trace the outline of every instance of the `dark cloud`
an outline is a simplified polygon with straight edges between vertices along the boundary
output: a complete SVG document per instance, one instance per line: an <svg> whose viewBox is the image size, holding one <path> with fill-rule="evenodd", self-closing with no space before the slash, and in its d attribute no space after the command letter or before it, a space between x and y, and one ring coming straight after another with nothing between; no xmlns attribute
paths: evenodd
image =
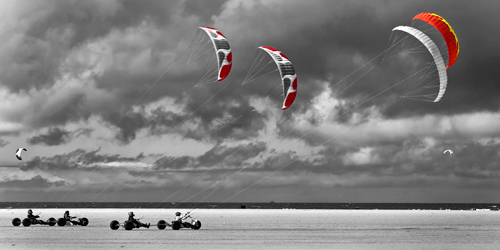
<svg viewBox="0 0 500 250"><path fill-rule="evenodd" d="M47 132L47 134L42 134L28 139L27 142L31 145L43 144L48 146L52 146L64 144L68 143L70 138L70 132L60 128L55 127L57 128L50 128Z"/></svg>
<svg viewBox="0 0 500 250"><path fill-rule="evenodd" d="M224 5L228 0L201 1L193 0L188 0L183 3L184 5L184 9L185 13L189 16L194 16L200 19L200 21L208 24L203 26L208 26L212 22L211 20L212 16L218 16L224 8Z"/></svg>
<svg viewBox="0 0 500 250"><path fill-rule="evenodd" d="M128 54L141 53L141 49L152 50L151 64L162 64L160 56L164 51L171 50L176 44L181 43L184 37L178 36L178 41L171 43L164 39L160 39L149 46L145 45L139 48L135 45L141 41L121 42L113 39L121 32L128 35L136 32L128 30L144 25L152 31L165 32L171 24L172 12L180 8L181 2L165 2L147 1L140 4L134 1L110 1L105 3L93 2L83 3L72 1L53 5L35 1L31 1L19 4L12 14L14 24L20 16L30 16L23 20L24 27L6 30L15 34L3 34L10 39L5 43L9 49L5 50L0 63L4 72L0 78L2 84L13 92L21 94L30 89L47 92L53 86L59 97L50 97L55 104L51 106L41 105L43 112L36 112L44 117L35 116L31 125L36 128L47 126L62 125L68 122L88 119L93 111L97 115L102 114L104 118L117 111L123 114L156 79L163 69L157 75L150 72L140 74L119 70L112 65L99 76L93 72L90 79L82 79L81 74L93 67L85 57L77 57L83 49L85 55L89 55L88 44L99 43L100 39L104 39L103 45L111 44L113 56L120 53ZM65 87L55 86L56 82L61 81L67 82L69 76L84 85L92 84L90 80L94 79L97 86L102 92L120 90L115 93L120 102L108 107L95 107L92 96L86 99L85 87L81 86L77 91L66 92ZM164 95L165 91L153 91L144 98L146 103L155 100ZM124 129L120 139L126 141L134 137L130 130ZM182 23L181 19L175 19L172 23ZM28 15L32 11L38 15ZM108 98L107 102L113 102L112 98ZM113 78L106 81L108 75ZM65 99L66 94L69 98Z"/></svg>
<svg viewBox="0 0 500 250"><path fill-rule="evenodd" d="M82 119L87 120L90 116L90 112L86 106L86 96L82 93L75 92L73 93L64 93L68 95L62 98L62 99L54 101L47 105L40 104L44 109L41 113L35 114L34 121L36 127L44 127L58 125L64 125L68 122L76 122ZM45 100L38 100L33 103L47 101Z"/></svg>
<svg viewBox="0 0 500 250"><path fill-rule="evenodd" d="M88 137L93 130L88 128L81 128L71 132L59 127L55 127L53 128L49 128L46 134L37 135L30 138L26 141L31 145L42 144L48 146L55 146L69 143L72 139L81 136L86 136Z"/></svg>
<svg viewBox="0 0 500 250"><path fill-rule="evenodd" d="M123 117L117 113L113 113L109 116L112 124L119 128L119 132L116 133L115 138L120 142L126 144L135 139L137 131L142 128L146 124L147 120L142 114L138 113L132 113L132 112Z"/></svg>
<svg viewBox="0 0 500 250"><path fill-rule="evenodd" d="M86 42L106 35L113 30L118 30L137 25L145 20L160 24L168 23L171 15L169 11L177 8L178 2L166 2L146 1L142 3L131 1L86 2L70 1L64 3L50 4L54 1L27 1L19 5L19 13L13 18L28 17L24 19L27 25L23 33L14 33L6 44L9 48L4 56L4 65L0 79L3 85L8 87L15 92L32 87L39 88L52 85L61 76L60 67L70 50ZM39 13L36 15L27 14L33 11Z"/></svg>
<svg viewBox="0 0 500 250"><path fill-rule="evenodd" d="M163 157L157 160L154 165L154 169L164 169L181 170L185 169L190 170L201 168L217 169L229 167L230 168L242 168L242 162L248 159L254 158L267 149L266 143L259 142L261 143L251 143L230 147L219 145L215 146L199 157L190 157L186 156L178 157Z"/></svg>
<svg viewBox="0 0 500 250"><path fill-rule="evenodd" d="M20 169L24 171L28 171L34 169L40 169L46 171L68 170L78 168L85 170L86 169L94 164L99 164L113 162L136 162L146 157L142 153L134 157L122 157L117 154L112 155L102 154L99 153L100 149L89 151L82 149L78 149L66 154L51 156L53 157L35 157L31 160L25 163Z"/></svg>
<svg viewBox="0 0 500 250"><path fill-rule="evenodd" d="M304 171L310 171L310 162L306 159L302 159L293 152L285 152L283 153L279 153L276 155L271 156L261 162L254 164L254 168L260 169L264 171L274 170L285 171L292 171L292 172L296 171L301 172L302 175Z"/></svg>
<svg viewBox="0 0 500 250"><path fill-rule="evenodd" d="M258 112L253 112L253 108L246 103L242 103L237 107L233 107L228 109L228 113L233 117L234 122L229 123L229 124L211 135L220 141L230 139L234 139L238 140L249 139L257 136L259 131L265 127L264 120L266 117Z"/></svg>
<svg viewBox="0 0 500 250"><path fill-rule="evenodd" d="M166 156L168 157L163 157L156 161L155 164L155 169L166 169L164 168L173 169L184 169L188 167L191 167L196 164L196 160L192 157L187 156L177 157L170 157Z"/></svg>
<svg viewBox="0 0 500 250"><path fill-rule="evenodd" d="M203 155L199 157L200 164L207 166L212 166L224 160L224 165L234 166L239 167L238 165L242 163L245 159L250 159L258 155L267 149L266 143L260 142L258 143L251 143L240 145L236 147L231 148L223 146L217 146L208 151Z"/></svg>
<svg viewBox="0 0 500 250"><path fill-rule="evenodd" d="M109 123L117 126L120 129L115 138L121 142L126 144L135 139L136 133L142 129L147 129L153 135L179 134L183 137L197 140L206 139L218 142L230 139L247 139L257 136L258 131L264 128L264 116L257 112L253 112L253 107L249 106L248 102L242 101L233 107L228 107L224 100L218 100L214 103L196 104L190 107L197 106L195 110L186 110L183 115L166 110L160 107L152 111L150 116L144 114L146 112L128 112L126 116L122 117L115 112L105 118ZM186 124L195 124L194 128L190 129Z"/></svg>
<svg viewBox="0 0 500 250"><path fill-rule="evenodd" d="M206 137L210 135L209 139L214 140L219 142L230 139L234 139L238 140L249 139L257 136L258 131L264 128L264 121L265 117L261 114L257 112L252 112L253 108L246 102L242 100L236 107L228 107L223 100L219 100L216 104L203 106L196 113L199 120L199 125L194 129L188 130L183 136L198 140ZM219 112L225 109L225 112ZM229 116L226 118L223 116Z"/></svg>
<svg viewBox="0 0 500 250"><path fill-rule="evenodd" d="M52 186L56 186L57 187L65 185L65 182L63 181L50 182L50 181L44 178L39 175L36 176L28 180L12 180L0 181L0 188L11 189L40 189L47 188Z"/></svg>
<svg viewBox="0 0 500 250"><path fill-rule="evenodd" d="M171 111L166 111L160 108L158 108L152 112L155 117L150 119L152 119L150 127L151 133L156 135L168 133L181 125L187 120L188 116L186 115L180 115L175 113Z"/></svg>

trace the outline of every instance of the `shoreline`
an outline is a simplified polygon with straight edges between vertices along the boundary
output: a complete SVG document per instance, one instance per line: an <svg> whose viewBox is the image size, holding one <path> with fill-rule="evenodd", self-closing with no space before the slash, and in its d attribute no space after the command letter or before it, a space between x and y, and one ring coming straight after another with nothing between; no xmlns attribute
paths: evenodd
<svg viewBox="0 0 500 250"><path fill-rule="evenodd" d="M265 202L257 203L229 203L207 202L200 203L196 202L0 202L0 208L7 209L36 208L40 209L49 208L85 208L89 209L112 208L161 209L173 209L177 208L192 209L281 209L316 209L320 210L324 209L329 210L333 209L336 210L484 210L499 211L500 203L297 203Z"/></svg>

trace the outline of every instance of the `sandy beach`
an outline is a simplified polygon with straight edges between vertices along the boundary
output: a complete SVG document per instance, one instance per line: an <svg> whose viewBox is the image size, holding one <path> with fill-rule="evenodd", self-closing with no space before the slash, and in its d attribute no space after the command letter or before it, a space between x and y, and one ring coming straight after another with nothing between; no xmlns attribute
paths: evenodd
<svg viewBox="0 0 500 250"><path fill-rule="evenodd" d="M200 230L183 229L176 231L169 228L160 231L156 226L158 220L172 221L175 211L187 212L185 209L80 209L70 209L71 214L88 218L90 222L88 226L53 226L39 225L14 227L11 222L13 218L26 218L26 209L0 209L1 231L0 249L184 249L346 249L494 249L500 245L500 212L491 211L372 210L272 210L246 209L196 209L191 213L203 223ZM109 224L111 220L125 221L129 211L133 211L142 222L153 224L149 229L143 228L127 231L122 228L115 231L110 229ZM66 209L33 209L35 214L40 213L41 218L45 220L51 217L60 218Z"/></svg>

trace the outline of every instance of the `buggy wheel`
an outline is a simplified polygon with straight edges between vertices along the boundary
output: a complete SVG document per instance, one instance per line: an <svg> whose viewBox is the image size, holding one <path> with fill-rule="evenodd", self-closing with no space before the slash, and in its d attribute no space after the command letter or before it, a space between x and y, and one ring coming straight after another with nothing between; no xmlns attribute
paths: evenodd
<svg viewBox="0 0 500 250"><path fill-rule="evenodd" d="M114 220L110 222L110 228L113 230L117 230L120 226L119 222L115 220Z"/></svg>
<svg viewBox="0 0 500 250"><path fill-rule="evenodd" d="M125 230L132 230L135 226L133 222L128 221L126 222L125 222L124 226Z"/></svg>
<svg viewBox="0 0 500 250"><path fill-rule="evenodd" d="M80 224L83 226L87 226L89 222L90 221L86 218L84 217L80 219Z"/></svg>
<svg viewBox="0 0 500 250"><path fill-rule="evenodd" d="M57 225L60 226L65 226L66 224L66 220L63 218L59 218L57 221Z"/></svg>
<svg viewBox="0 0 500 250"><path fill-rule="evenodd" d="M54 226L57 222L55 218L51 217L47 222L49 226Z"/></svg>
<svg viewBox="0 0 500 250"><path fill-rule="evenodd" d="M173 230L179 230L181 227L181 222L177 221L172 221L172 222L171 226Z"/></svg>
<svg viewBox="0 0 500 250"><path fill-rule="evenodd" d="M192 229L197 230L199 230L201 227L201 222L197 220L197 222L196 220L193 224L192 222Z"/></svg>
<svg viewBox="0 0 500 250"><path fill-rule="evenodd" d="M27 218L24 218L22 222L23 226L28 227L31 225L31 220Z"/></svg>
<svg viewBox="0 0 500 250"><path fill-rule="evenodd" d="M167 225L165 221L163 220L159 220L157 224L158 229L162 230L166 228Z"/></svg>
<svg viewBox="0 0 500 250"><path fill-rule="evenodd" d="M14 218L12 221L13 226L19 226L21 224L21 220L18 218Z"/></svg>

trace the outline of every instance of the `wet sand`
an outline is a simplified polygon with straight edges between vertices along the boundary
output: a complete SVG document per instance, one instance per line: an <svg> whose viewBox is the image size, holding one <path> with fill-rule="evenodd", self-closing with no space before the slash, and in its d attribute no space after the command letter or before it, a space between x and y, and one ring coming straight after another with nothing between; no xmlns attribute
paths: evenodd
<svg viewBox="0 0 500 250"><path fill-rule="evenodd" d="M14 227L11 222L14 217L22 219L26 217L26 209L0 209L0 249L288 249L497 249L500 244L500 211L462 211L366 210L269 210L247 209L196 209L191 213L203 223L200 230L183 229L176 231L169 228L160 231L156 226L158 220L172 221L175 211L186 212L187 209L76 209L33 209L35 214L41 212L40 216L45 220L50 217L61 218L65 210L70 210L72 216L86 217L90 221L88 226L56 226L39 225ZM115 231L110 229L109 224L112 220L125 221L130 210L143 222L153 224L149 229L143 228L127 231L122 228Z"/></svg>

